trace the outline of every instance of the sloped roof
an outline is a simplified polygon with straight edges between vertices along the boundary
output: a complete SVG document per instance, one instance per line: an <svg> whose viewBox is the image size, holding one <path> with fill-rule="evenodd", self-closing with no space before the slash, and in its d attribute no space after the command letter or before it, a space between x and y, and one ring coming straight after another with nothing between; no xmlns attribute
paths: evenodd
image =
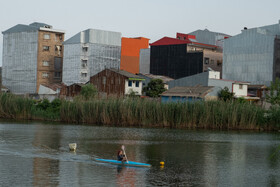
<svg viewBox="0 0 280 187"><path fill-rule="evenodd" d="M109 70L122 75L128 78L134 78L141 79L143 78L139 76L126 71L112 68L109 68L111 69L107 69Z"/></svg>
<svg viewBox="0 0 280 187"><path fill-rule="evenodd" d="M42 83L41 85L51 89L55 91L58 89L61 89L63 85L59 83L55 83L51 84Z"/></svg>
<svg viewBox="0 0 280 187"><path fill-rule="evenodd" d="M17 25L10 28L5 31L1 32L4 34L9 33L26 32L37 31L41 28L39 27L44 27L46 26L51 27L50 25L43 23L34 22L34 23L29 24L31 25L17 24Z"/></svg>
<svg viewBox="0 0 280 187"><path fill-rule="evenodd" d="M152 46L167 45L171 45L186 44L191 43L191 41L189 40L181 40L174 38L168 37L164 37L151 44L149 45Z"/></svg>
<svg viewBox="0 0 280 187"><path fill-rule="evenodd" d="M214 87L212 86L196 86L192 87L175 87L168 90L162 93L161 96L171 96L188 97L198 97L202 98L206 96L209 92L211 92Z"/></svg>
<svg viewBox="0 0 280 187"><path fill-rule="evenodd" d="M192 45L204 47L216 48L219 46L207 44L197 42L196 40L190 39L187 38L183 40L175 38L165 37L164 37L151 44L150 45L150 46L154 46L169 45L175 45L186 44L190 44Z"/></svg>
<svg viewBox="0 0 280 187"><path fill-rule="evenodd" d="M145 76L152 79L160 79L165 83L169 82L170 81L174 80L174 79L167 76L161 75L146 74L139 74Z"/></svg>

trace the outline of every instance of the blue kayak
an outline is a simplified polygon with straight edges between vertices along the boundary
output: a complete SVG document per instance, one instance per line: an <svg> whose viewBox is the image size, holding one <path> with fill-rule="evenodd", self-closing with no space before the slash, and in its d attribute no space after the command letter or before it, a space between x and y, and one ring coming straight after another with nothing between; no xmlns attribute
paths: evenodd
<svg viewBox="0 0 280 187"><path fill-rule="evenodd" d="M96 161L101 162L113 164L119 165L139 167L151 167L151 165L149 164L142 163L138 162L128 161L129 162L124 162L116 160L105 159L101 159L95 158Z"/></svg>

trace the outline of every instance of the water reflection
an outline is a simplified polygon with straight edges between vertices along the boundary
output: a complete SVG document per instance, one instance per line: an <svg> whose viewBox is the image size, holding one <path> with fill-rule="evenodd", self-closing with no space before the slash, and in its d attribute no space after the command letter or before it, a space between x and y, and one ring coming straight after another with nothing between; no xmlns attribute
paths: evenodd
<svg viewBox="0 0 280 187"><path fill-rule="evenodd" d="M135 186L137 180L135 179L139 177L136 174L135 168L124 167L122 166L117 166L117 184L120 186Z"/></svg>
<svg viewBox="0 0 280 187"><path fill-rule="evenodd" d="M192 131L160 129L124 128L69 125L25 124L0 124L0 186L90 186L275 186L280 185L280 158L269 159L280 143L280 135L271 133L251 133L229 132L199 131ZM116 153L123 143L126 148L126 153L129 160L152 164L151 168L141 168L125 167L98 163L93 160L94 157L109 159L116 159ZM76 142L78 146L76 154L67 150L70 142ZM165 161L165 166L161 169L160 162Z"/></svg>
<svg viewBox="0 0 280 187"><path fill-rule="evenodd" d="M58 186L59 184L59 159L52 159L46 158L34 157L33 160L33 186L38 186L43 184L45 186ZM60 141L61 137L59 128L58 130L57 128L54 133L52 130L52 133L48 133L49 128L45 126L42 125L36 126L34 139L33 139L32 143L35 148L37 148L37 153L57 154L58 151L60 147Z"/></svg>

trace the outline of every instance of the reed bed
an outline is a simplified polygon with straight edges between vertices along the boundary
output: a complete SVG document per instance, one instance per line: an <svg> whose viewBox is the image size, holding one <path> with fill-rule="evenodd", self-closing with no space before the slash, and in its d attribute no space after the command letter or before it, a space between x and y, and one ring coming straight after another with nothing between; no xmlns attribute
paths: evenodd
<svg viewBox="0 0 280 187"><path fill-rule="evenodd" d="M257 129L269 127L269 119L265 117L265 110L252 104L235 102L214 101L189 103L170 103L164 104L154 101L143 99L132 99L129 98L125 99L93 100L89 102L81 101L72 102L68 101L63 102L61 108L61 120L67 122L101 124L123 126L169 127L176 128L194 128L217 129ZM274 124L275 127L277 123Z"/></svg>
<svg viewBox="0 0 280 187"><path fill-rule="evenodd" d="M227 102L221 101L210 101L206 102L200 101L192 103L169 103L163 104L157 101L147 99L133 98L124 98L118 99L114 98L108 99L96 99L88 101L78 100L71 101L57 100L50 103L46 101L37 102L31 99L19 97L11 94L0 94L0 118L23 119L36 119L77 123L97 124L123 126L158 127L185 128L224 129L257 129L280 130L280 108L276 107L266 110L253 104L247 103L242 103L234 101Z"/></svg>

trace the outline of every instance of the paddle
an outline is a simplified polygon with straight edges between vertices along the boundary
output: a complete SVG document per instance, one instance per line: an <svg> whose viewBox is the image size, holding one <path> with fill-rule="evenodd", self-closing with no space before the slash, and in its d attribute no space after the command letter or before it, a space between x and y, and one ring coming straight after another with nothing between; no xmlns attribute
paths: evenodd
<svg viewBox="0 0 280 187"><path fill-rule="evenodd" d="M123 145L122 144L121 149L122 149L124 154L126 158L126 162L129 163L127 156L125 152L125 146Z"/></svg>

